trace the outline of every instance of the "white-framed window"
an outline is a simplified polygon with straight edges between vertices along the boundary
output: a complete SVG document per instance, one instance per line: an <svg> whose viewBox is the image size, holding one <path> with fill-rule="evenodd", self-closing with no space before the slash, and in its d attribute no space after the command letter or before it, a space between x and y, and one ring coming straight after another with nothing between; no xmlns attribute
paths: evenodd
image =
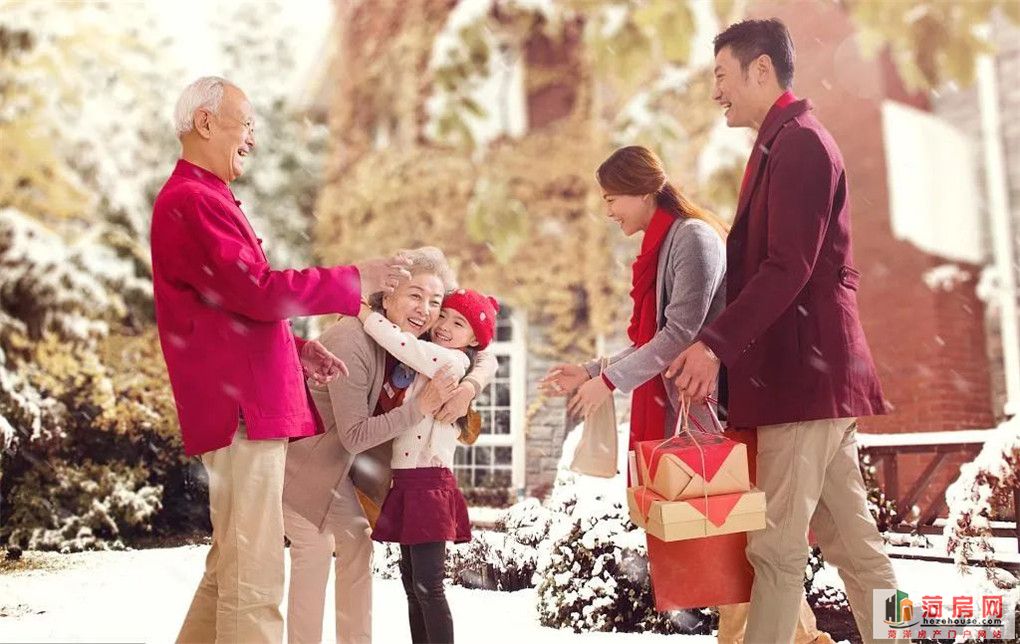
<svg viewBox="0 0 1020 644"><path fill-rule="evenodd" d="M493 380L474 402L474 409L482 416L482 432L474 446L458 445L454 461L454 469L460 486L464 488L490 487L523 490L525 482L525 454L526 364L526 318L522 313L514 312L504 305L498 314L496 336L488 349L497 357L498 369Z"/></svg>

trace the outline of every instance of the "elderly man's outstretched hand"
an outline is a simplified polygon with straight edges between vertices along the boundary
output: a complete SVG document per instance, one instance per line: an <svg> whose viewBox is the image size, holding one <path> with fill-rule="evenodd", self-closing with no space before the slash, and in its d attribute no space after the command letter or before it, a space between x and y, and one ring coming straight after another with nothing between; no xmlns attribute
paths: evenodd
<svg viewBox="0 0 1020 644"><path fill-rule="evenodd" d="M410 261L402 255L395 255L391 257L371 259L355 264L360 273L362 296L367 297L376 292L392 293L400 282L411 277L409 270Z"/></svg>
<svg viewBox="0 0 1020 644"><path fill-rule="evenodd" d="M316 340L309 340L301 349L300 360L305 376L313 380L320 385L326 385L341 375L345 376L349 375L348 369L344 363Z"/></svg>

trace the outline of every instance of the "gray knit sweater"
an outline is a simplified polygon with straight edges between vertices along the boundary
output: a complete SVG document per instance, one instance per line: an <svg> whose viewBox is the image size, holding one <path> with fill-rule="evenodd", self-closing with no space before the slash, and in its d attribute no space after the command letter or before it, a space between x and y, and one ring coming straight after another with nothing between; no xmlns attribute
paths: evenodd
<svg viewBox="0 0 1020 644"><path fill-rule="evenodd" d="M726 263L725 244L720 235L708 224L698 219L680 218L672 225L660 249L656 282L657 322L658 330L652 340L639 348L630 346L610 357L610 364L605 374L619 392L628 393L652 378L660 376L683 350L691 345L703 326L712 321L725 307L725 275ZM680 395L671 381L666 383L670 406L667 412L667 434L671 434L676 423ZM692 412L705 429L711 429L711 419L703 407ZM599 362L594 360L584 365L590 376L595 377L599 372Z"/></svg>

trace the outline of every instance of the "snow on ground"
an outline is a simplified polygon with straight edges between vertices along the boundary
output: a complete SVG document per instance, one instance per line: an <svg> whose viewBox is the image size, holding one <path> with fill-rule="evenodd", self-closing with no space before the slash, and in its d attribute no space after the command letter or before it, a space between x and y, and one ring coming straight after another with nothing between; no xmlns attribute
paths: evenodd
<svg viewBox="0 0 1020 644"><path fill-rule="evenodd" d="M903 533L890 535L893 540L892 545L887 548L887 552L907 555L948 556L947 539L943 534L925 535L925 539L930 543L930 548L911 543L916 537ZM1020 564L1020 551L1015 537L991 537L987 540L995 553L994 559L998 562ZM989 522L995 527L1006 527L1006 522Z"/></svg>
<svg viewBox="0 0 1020 644"><path fill-rule="evenodd" d="M507 508L501 508L482 506L469 506L468 513L470 522L475 526L484 528L493 526L502 516L505 512Z"/></svg>
<svg viewBox="0 0 1020 644"><path fill-rule="evenodd" d="M0 642L46 641L167 642L173 641L202 572L207 546L184 547L118 552L92 552L67 555L28 552L25 557L39 563L38 568L0 573ZM504 593L449 586L448 591L458 642L527 643L666 641L667 635L596 633L582 634L540 627L535 614L536 595L534 589ZM926 594L979 594L990 590L983 570L962 576L952 564L915 560L893 559L901 590L917 597ZM376 642L410 642L403 589L398 579L375 579L373 627ZM600 496L604 501L623 503L624 473L608 480L580 476L566 470L581 432L574 430L566 438L555 495L571 492L587 503ZM332 571L325 604L324 641L333 642L333 586ZM814 584L844 588L835 570L828 566L817 575ZM619 463L625 467L627 424L619 426ZM929 536L934 547L918 554L945 554L945 544L942 535ZM670 636L690 643L715 642L714 636ZM996 548L1004 552L1014 552L1016 540L1001 539ZM481 508L478 513L493 522L502 511Z"/></svg>
<svg viewBox="0 0 1020 644"><path fill-rule="evenodd" d="M937 431L927 432L887 434L858 433L859 446L866 447L908 446L935 445L965 443L983 444L989 439L997 436L998 429L973 429L971 430Z"/></svg>
<svg viewBox="0 0 1020 644"><path fill-rule="evenodd" d="M915 560L891 559L900 589L915 599L925 595L940 595L947 597L962 595L1004 594L1015 602L1020 596L1020 589L1005 591L994 588L988 580L983 569L969 568L970 574L962 574L957 571L955 564ZM835 568L827 564L815 577L813 586L817 588L831 586L845 591L845 587Z"/></svg>
<svg viewBox="0 0 1020 644"><path fill-rule="evenodd" d="M93 552L64 555L49 554L40 556L54 568L11 572L0 575L0 642L60 641L65 642L172 642L201 575L208 546L185 547L118 552ZM540 627L535 616L535 590L507 593L473 590L451 585L447 591L455 621L457 642L526 642L530 644L578 642L667 642L667 636L642 634L579 634ZM374 641L386 643L411 641L406 618L406 601L399 580L375 579L373 621ZM333 613L327 609L324 628L324 642L333 642ZM692 644L715 642L714 637L692 636L683 639ZM326 599L326 607L333 606L332 579Z"/></svg>
<svg viewBox="0 0 1020 644"><path fill-rule="evenodd" d="M0 575L0 641L37 641L172 642L202 572L207 546L184 547L120 552L93 552L64 555L31 553L25 556L43 560L43 568L10 572ZM448 590L458 641L516 642L542 643L667 641L664 635L602 633L582 634L540 627L535 619L535 590L507 593L473 590L451 585ZM961 577L952 565L932 562L893 560L902 589L913 595L943 592L947 595L985 590L983 573ZM403 591L399 580L375 580L374 636L378 642L409 642ZM818 576L819 582L843 588L836 572L826 567ZM325 641L332 642L333 614L327 609L324 627ZM692 644L714 642L714 637L690 636L681 639ZM332 581L326 599L326 607L333 606Z"/></svg>

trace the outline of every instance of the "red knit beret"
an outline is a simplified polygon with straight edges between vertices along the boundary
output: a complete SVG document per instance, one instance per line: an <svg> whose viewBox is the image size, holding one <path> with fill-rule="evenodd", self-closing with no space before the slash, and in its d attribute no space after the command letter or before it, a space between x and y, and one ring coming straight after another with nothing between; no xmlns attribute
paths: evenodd
<svg viewBox="0 0 1020 644"><path fill-rule="evenodd" d="M443 308L450 308L462 314L471 326L480 351L488 346L495 334L497 313L500 307L498 301L494 298L469 289L459 288L446 295L442 305Z"/></svg>

